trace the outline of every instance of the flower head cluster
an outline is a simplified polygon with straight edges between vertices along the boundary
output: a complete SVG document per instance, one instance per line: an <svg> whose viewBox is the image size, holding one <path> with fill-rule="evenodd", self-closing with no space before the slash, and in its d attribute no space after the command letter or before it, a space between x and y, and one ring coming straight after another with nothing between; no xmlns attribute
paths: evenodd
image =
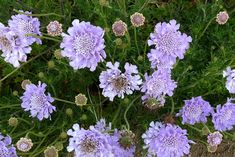
<svg viewBox="0 0 235 157"><path fill-rule="evenodd" d="M146 95L142 96L142 100L145 102L149 100L150 99L155 98L161 105L159 106L163 106L165 102L165 98L163 98L167 95L172 97L173 93L174 90L177 86L176 82L171 79L171 74L167 72L159 70L157 70L150 76L149 77L146 73L145 76L145 82L144 82L142 87L141 88L141 92L144 92L145 94Z"/></svg>
<svg viewBox="0 0 235 157"><path fill-rule="evenodd" d="M213 109L207 101L203 100L201 96L197 96L199 97L193 97L193 98L189 100L185 100L185 106L181 109L177 115L178 116L182 116L183 120L182 119L182 124L187 123L192 124L192 125L196 123L201 123L199 122L206 123L207 121L207 115L208 117L211 113L212 115L214 111Z"/></svg>
<svg viewBox="0 0 235 157"><path fill-rule="evenodd" d="M184 54L189 47L189 44L192 40L192 38L183 33L183 34L179 31L180 25L176 23L176 20L172 20L168 23L164 23L166 22L156 24L154 32L150 34L150 40L148 40L148 44L149 46L154 45L154 49L152 49L148 55L148 57L151 62L151 67L153 68L157 67L159 68L162 66L169 68L172 68L172 65L176 62L176 58L182 59L184 58Z"/></svg>
<svg viewBox="0 0 235 157"><path fill-rule="evenodd" d="M234 94L235 92L235 70L233 69L230 68L232 67L227 67L226 70L223 71L223 77L226 78L226 87L229 92L230 93Z"/></svg>
<svg viewBox="0 0 235 157"><path fill-rule="evenodd" d="M210 133L207 137L207 141L210 146L218 146L222 141L223 136L220 132L216 131L217 132Z"/></svg>
<svg viewBox="0 0 235 157"><path fill-rule="evenodd" d="M235 104L231 102L231 99L228 99L226 103L222 106L221 105L217 105L216 111L217 112L212 115L212 121L214 124L214 128L219 131L225 131L233 129L233 127L235 124Z"/></svg>
<svg viewBox="0 0 235 157"><path fill-rule="evenodd" d="M0 132L0 156L3 157L18 157L16 153L16 148L13 146L11 137L9 136L3 136Z"/></svg>
<svg viewBox="0 0 235 157"><path fill-rule="evenodd" d="M67 135L71 136L69 140L69 145L67 148L68 152L70 152L74 151L75 157L118 157L121 153L123 157L134 157L135 146L129 146L132 148L125 148L120 145L119 140L121 136L120 132L116 129L115 129L114 133L109 133L109 132L111 128L111 122L107 127L105 121L106 120L102 119L94 126L90 126L87 130L82 128L77 124L73 124L73 129L68 130Z"/></svg>
<svg viewBox="0 0 235 157"><path fill-rule="evenodd" d="M187 135L187 131L182 129L178 126L169 124L163 124L159 122L153 123L155 122L151 122L150 124L150 128L141 136L144 140L145 146L144 145L145 150L147 147L148 151L148 155L150 156L169 157L181 157L185 155L189 154L190 146L189 144L194 142L188 139Z"/></svg>
<svg viewBox="0 0 235 157"><path fill-rule="evenodd" d="M103 89L103 90L102 94L106 97L109 97L110 101L113 101L114 97L117 96L122 98L123 99L124 98L124 94L128 94L126 95L132 94L134 90L139 90L139 85L143 82L138 74L137 66L127 63L125 64L124 69L125 67L125 71L123 74L119 68L119 62L115 62L113 65L111 62L109 62L105 65L110 69L106 69L108 70L102 72L99 77L100 83L99 87Z"/></svg>
<svg viewBox="0 0 235 157"><path fill-rule="evenodd" d="M36 117L40 120L42 120L50 117L50 115L54 110L55 112L55 106L51 106L53 105L51 103L55 100L49 95L51 94L46 95L45 92L46 84L39 81L38 86L31 84L26 85L26 88L24 93L22 97L21 98L22 102L21 107L24 108L25 111L30 111L30 113L32 117Z"/></svg>
<svg viewBox="0 0 235 157"><path fill-rule="evenodd" d="M112 30L116 37L117 36L124 36L127 31L127 27L126 23L121 20L117 20L119 21L115 21L112 26Z"/></svg>
<svg viewBox="0 0 235 157"><path fill-rule="evenodd" d="M27 152L32 148L33 144L31 139L25 138L20 138L19 142L18 140L16 144L18 150L22 151L23 152Z"/></svg>
<svg viewBox="0 0 235 157"><path fill-rule="evenodd" d="M62 34L62 24L61 24L57 21L52 21L47 25L47 29L48 35L53 36L58 36Z"/></svg>
<svg viewBox="0 0 235 157"><path fill-rule="evenodd" d="M68 34L70 35L64 34L62 34L63 38L63 40L60 46L63 50L61 52L62 56L67 57L69 58L70 62L70 64L75 70L85 68L85 67L90 68L91 72L95 70L99 62L103 61L104 58L106 58L106 54L104 50L105 47L104 42L104 30L101 28L97 26L92 25L88 22L79 22L79 20L75 19L72 23L73 27L68 28Z"/></svg>
<svg viewBox="0 0 235 157"><path fill-rule="evenodd" d="M139 27L143 25L144 25L145 20L145 16L144 18L143 14L136 12L134 14L130 16L131 22L134 27Z"/></svg>
<svg viewBox="0 0 235 157"><path fill-rule="evenodd" d="M223 25L228 21L229 17L228 13L225 11L221 11L223 12L219 12L216 17L216 22L221 25Z"/></svg>
<svg viewBox="0 0 235 157"><path fill-rule="evenodd" d="M19 11L23 13L21 14L15 15L11 17L11 18L8 22L9 27L5 27L1 22L0 25L0 50L3 52L1 56L3 57L6 62L10 63L15 67L19 67L20 65L19 61L20 62L26 62L27 58L27 54L31 52L31 47L29 46L35 42L36 42L41 45L41 40L38 38L33 37L33 35L41 35L41 32L39 31L40 23L38 19L39 18L33 18L33 17L29 15L32 13L25 11L27 12ZM28 16L23 14L29 14Z"/></svg>

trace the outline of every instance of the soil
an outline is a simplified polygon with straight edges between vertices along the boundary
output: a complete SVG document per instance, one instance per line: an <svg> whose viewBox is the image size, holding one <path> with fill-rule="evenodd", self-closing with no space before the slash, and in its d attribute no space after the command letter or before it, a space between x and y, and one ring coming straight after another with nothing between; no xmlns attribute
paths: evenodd
<svg viewBox="0 0 235 157"><path fill-rule="evenodd" d="M226 142L228 143L223 143L219 145L216 152L214 153L209 153L207 150L206 146L202 144L196 144L192 146L191 151L191 155L190 153L189 157L235 157L235 142Z"/></svg>

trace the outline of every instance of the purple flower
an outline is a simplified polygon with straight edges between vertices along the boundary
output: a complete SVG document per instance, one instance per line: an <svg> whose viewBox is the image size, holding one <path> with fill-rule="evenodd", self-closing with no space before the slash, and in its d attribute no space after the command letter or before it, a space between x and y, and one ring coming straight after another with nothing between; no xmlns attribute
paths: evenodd
<svg viewBox="0 0 235 157"><path fill-rule="evenodd" d="M21 98L22 102L21 107L24 108L25 111L30 111L31 116L33 117L37 117L40 121L45 118L45 119L49 118L51 113L56 109L54 105L53 107L51 103L55 100L50 96L49 92L47 96L45 93L45 89L46 85L45 83L40 84L42 83L39 80L38 86L31 84L26 85L26 89L22 97Z"/></svg>
<svg viewBox="0 0 235 157"><path fill-rule="evenodd" d="M26 62L27 58L27 54L31 52L31 47L29 47L29 46L26 39L21 37L13 31L8 27L5 27L1 22L0 25L0 49L3 53L0 55L3 57L6 62L10 63L15 67L19 67L20 65L19 61L24 62Z"/></svg>
<svg viewBox="0 0 235 157"><path fill-rule="evenodd" d="M35 42L39 44L43 43L42 42L41 39L31 36L27 36L27 34L29 34L41 36L40 27L40 21L36 18L28 15L20 14L16 14L18 15L14 15L11 17L12 19L8 21L8 24L11 29L19 35L26 38L29 45L30 45ZM25 12L21 10L19 10L20 12L28 14L32 14L32 13L27 11Z"/></svg>
<svg viewBox="0 0 235 157"><path fill-rule="evenodd" d="M67 147L67 151L70 152L75 151L75 157L114 157L113 153L112 152L112 147L109 143L108 138L109 140L109 136L108 134L104 134L97 130L92 126L91 125L89 130L86 130L82 128L77 124L73 124L73 129L68 130L67 134L70 136L71 136L69 140L69 146Z"/></svg>
<svg viewBox="0 0 235 157"><path fill-rule="evenodd" d="M189 154L190 147L189 143L195 143L187 138L187 131L182 129L178 126L169 124L165 125L162 124L158 122L155 123L151 121L149 130L145 131L147 132L142 135L142 137L144 140L145 144L144 148L148 148L148 154L149 156L153 156L155 155L161 157L181 157L185 155Z"/></svg>
<svg viewBox="0 0 235 157"><path fill-rule="evenodd" d="M217 132L211 133L207 136L207 141L210 146L217 146L222 142L222 138L223 136L220 132L216 131Z"/></svg>
<svg viewBox="0 0 235 157"><path fill-rule="evenodd" d="M182 59L184 58L184 54L189 47L189 44L192 40L192 38L183 33L183 34L179 31L180 25L176 24L176 20L172 20L168 23L164 23L166 22L161 23L157 23L155 27L154 31L155 32L150 34L150 40L148 40L148 44L149 46L154 45L155 49L151 51L148 55L148 57L151 62L151 67L154 68L160 64L161 65L168 65L168 67L170 67L176 62L176 58Z"/></svg>
<svg viewBox="0 0 235 157"><path fill-rule="evenodd" d="M212 115L212 122L214 123L214 127L216 130L223 131L231 130L235 124L235 104L231 102L231 99L228 99L226 103L221 107L221 105L217 105L216 111L217 112Z"/></svg>
<svg viewBox="0 0 235 157"><path fill-rule="evenodd" d="M228 68L224 71L223 72L223 77L226 78L226 87L229 92L230 93L234 94L235 92L235 72L234 68L232 71L231 67L226 67Z"/></svg>
<svg viewBox="0 0 235 157"><path fill-rule="evenodd" d="M139 90L139 85L143 82L138 74L137 66L127 63L125 64L124 69L125 67L125 72L123 73L118 69L119 67L119 62L115 62L115 64L113 64L110 62L109 62L105 65L109 68L107 70L102 72L99 77L100 83L100 88L103 88L103 92L102 93L105 97L109 97L110 101L113 101L114 97L117 96L123 99L124 98L124 94L128 94L126 95L132 94L134 90Z"/></svg>
<svg viewBox="0 0 235 157"><path fill-rule="evenodd" d="M207 101L203 100L201 96L197 96L199 97L193 97L193 98L189 100L185 100L185 106L183 106L183 107L176 116L182 116L183 120L182 119L182 124L188 123L194 125L192 124L203 122L201 123L206 123L207 121L207 116L214 113L214 111L213 109Z"/></svg>
<svg viewBox="0 0 235 157"><path fill-rule="evenodd" d="M175 81L171 80L171 76L170 72L160 70L156 70L151 76L147 76L149 75L145 74L145 81L142 86L141 88L141 92L144 92L145 94L146 95L142 96L142 100L145 102L149 99L155 98L156 99L160 102L161 106L163 106L165 102L165 98L164 98L166 95L171 96L173 95L173 92L177 85Z"/></svg>
<svg viewBox="0 0 235 157"><path fill-rule="evenodd" d="M16 153L16 148L13 146L11 137L9 136L3 136L0 132L0 156L3 157L18 157Z"/></svg>
<svg viewBox="0 0 235 157"><path fill-rule="evenodd" d="M94 71L96 68L99 62L103 61L104 58L106 58L106 54L104 50L105 47L104 42L104 30L100 27L91 25L89 22L79 22L79 20L75 19L72 23L73 27L70 27L68 30L69 35L65 34L62 34L63 38L63 41L60 46L63 50L62 51L62 56L67 57L69 58L70 62L70 64L75 70L85 68L85 67L90 68L90 71Z"/></svg>
<svg viewBox="0 0 235 157"><path fill-rule="evenodd" d="M95 126L94 127L95 129L101 132L106 133L110 131L112 127L112 125L110 122L108 126L107 127L106 120L103 118L102 118L98 121L97 121Z"/></svg>

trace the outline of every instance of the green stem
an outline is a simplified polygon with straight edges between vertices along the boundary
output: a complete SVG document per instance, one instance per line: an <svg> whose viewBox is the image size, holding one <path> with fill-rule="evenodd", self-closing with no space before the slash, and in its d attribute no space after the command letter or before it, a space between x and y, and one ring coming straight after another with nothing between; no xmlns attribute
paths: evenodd
<svg viewBox="0 0 235 157"><path fill-rule="evenodd" d="M141 12L149 2L151 0L146 0L142 6L138 11L139 12Z"/></svg>
<svg viewBox="0 0 235 157"><path fill-rule="evenodd" d="M210 134L211 132L208 126L204 123L202 123L205 128L209 131Z"/></svg>
<svg viewBox="0 0 235 157"><path fill-rule="evenodd" d="M39 16L37 17L42 16L53 16L64 17L62 18L66 17L64 15L60 15L55 13L51 13L37 14L30 14L19 11L15 9L13 9L13 11L18 13L21 14L29 16Z"/></svg>
<svg viewBox="0 0 235 157"><path fill-rule="evenodd" d="M134 27L134 33L135 43L138 53L139 56L140 54L139 49L137 41L137 36L136 27Z"/></svg>
<svg viewBox="0 0 235 157"><path fill-rule="evenodd" d="M57 101L58 101L70 104L77 104L74 102L70 101L62 99L61 99L54 97L53 98Z"/></svg>
<svg viewBox="0 0 235 157"><path fill-rule="evenodd" d="M131 47L131 43L130 36L129 32L127 31L126 35L125 35L127 39L128 43L128 47L130 48Z"/></svg>
<svg viewBox="0 0 235 157"><path fill-rule="evenodd" d="M207 24L203 31L202 32L197 39L198 42L203 35L209 26L212 22L213 20L214 22L215 17L213 17Z"/></svg>
<svg viewBox="0 0 235 157"><path fill-rule="evenodd" d="M170 114L172 115L174 112L175 107L174 102L172 97L171 96L171 101L172 105Z"/></svg>
<svg viewBox="0 0 235 157"><path fill-rule="evenodd" d="M45 51L46 52L41 53L27 61L28 62L23 62L25 63L21 64L21 66L15 69L0 80L0 83L4 81L6 79L12 75L24 66L29 63L36 59L42 55L47 53L56 46L57 46L57 44L53 46Z"/></svg>
<svg viewBox="0 0 235 157"><path fill-rule="evenodd" d="M188 124L186 124L187 126L201 133L201 130L194 127Z"/></svg>
<svg viewBox="0 0 235 157"><path fill-rule="evenodd" d="M43 36L38 36L34 34L26 34L26 36L31 36L37 38L51 40L57 42L59 42L60 44L61 41L54 38Z"/></svg>
<svg viewBox="0 0 235 157"><path fill-rule="evenodd" d="M126 109L124 113L124 119L126 123L127 127L127 130L130 130L130 126L128 121L127 118L127 113L130 108L133 104L140 96L137 96L129 105Z"/></svg>

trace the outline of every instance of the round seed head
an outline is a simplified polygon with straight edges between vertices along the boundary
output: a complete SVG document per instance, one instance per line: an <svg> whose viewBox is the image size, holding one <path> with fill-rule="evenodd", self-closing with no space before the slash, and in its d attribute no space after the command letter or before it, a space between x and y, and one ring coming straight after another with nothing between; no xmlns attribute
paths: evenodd
<svg viewBox="0 0 235 157"><path fill-rule="evenodd" d="M217 14L216 21L218 24L223 25L228 21L229 17L228 13L225 11L221 12L220 12Z"/></svg>
<svg viewBox="0 0 235 157"><path fill-rule="evenodd" d="M24 89L26 89L26 85L31 84L31 81L28 79L24 80L23 80L21 84L22 89L26 90Z"/></svg>
<svg viewBox="0 0 235 157"><path fill-rule="evenodd" d="M145 20L145 16L144 18L143 14L137 12L135 13L134 14L130 16L131 22L134 27L139 27L143 25L144 25Z"/></svg>
<svg viewBox="0 0 235 157"><path fill-rule="evenodd" d="M117 20L119 21L115 21L112 26L112 30L116 37L117 36L124 36L127 31L127 27L126 23L125 23L121 20Z"/></svg>
<svg viewBox="0 0 235 157"><path fill-rule="evenodd" d="M87 104L87 97L83 94L79 94L75 97L75 101L76 105L81 106L83 106Z"/></svg>
<svg viewBox="0 0 235 157"><path fill-rule="evenodd" d="M31 139L25 138L20 138L20 140L16 143L17 149L23 152L27 152L32 148L33 144Z"/></svg>
<svg viewBox="0 0 235 157"><path fill-rule="evenodd" d="M8 121L8 125L14 127L16 127L18 124L18 119L14 117L11 117Z"/></svg>
<svg viewBox="0 0 235 157"><path fill-rule="evenodd" d="M58 150L53 146L49 146L51 147L47 147L47 148L44 152L44 156L47 157L58 157Z"/></svg>
<svg viewBox="0 0 235 157"><path fill-rule="evenodd" d="M53 36L60 36L62 32L62 24L61 24L57 21L53 21L49 23L47 27L47 29L48 35Z"/></svg>

